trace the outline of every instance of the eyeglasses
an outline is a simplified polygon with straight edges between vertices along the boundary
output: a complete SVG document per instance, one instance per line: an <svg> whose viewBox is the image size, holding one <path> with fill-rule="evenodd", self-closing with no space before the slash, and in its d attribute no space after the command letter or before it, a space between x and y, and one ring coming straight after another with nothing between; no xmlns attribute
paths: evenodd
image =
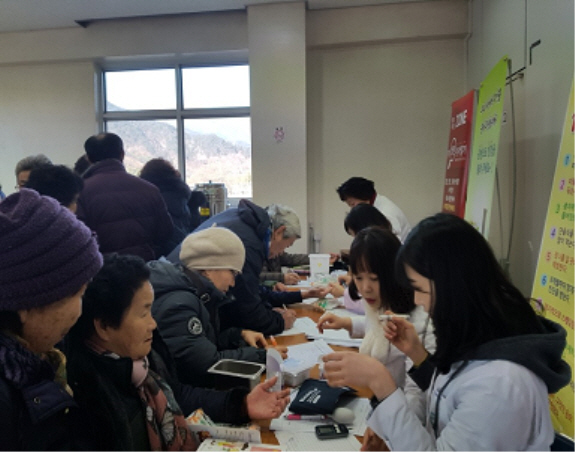
<svg viewBox="0 0 575 452"><path fill-rule="evenodd" d="M240 273L239 271L230 269L230 271L232 274L235 279Z"/></svg>

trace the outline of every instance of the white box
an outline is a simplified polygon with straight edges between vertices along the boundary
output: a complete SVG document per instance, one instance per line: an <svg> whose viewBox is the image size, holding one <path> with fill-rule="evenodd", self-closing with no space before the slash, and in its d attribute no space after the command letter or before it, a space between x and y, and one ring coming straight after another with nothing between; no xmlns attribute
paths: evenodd
<svg viewBox="0 0 575 452"><path fill-rule="evenodd" d="M309 254L310 264L311 280L316 279L317 275L321 275L325 276L329 275L330 269L330 254Z"/></svg>
<svg viewBox="0 0 575 452"><path fill-rule="evenodd" d="M305 369L295 374L286 370L282 373L283 375L284 384L288 386L295 387L300 386L304 381L310 377L310 373L311 369Z"/></svg>

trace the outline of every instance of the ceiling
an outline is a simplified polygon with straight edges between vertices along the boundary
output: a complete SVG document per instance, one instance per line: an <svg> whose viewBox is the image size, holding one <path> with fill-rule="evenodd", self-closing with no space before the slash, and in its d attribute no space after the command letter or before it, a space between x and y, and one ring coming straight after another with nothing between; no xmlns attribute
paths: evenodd
<svg viewBox="0 0 575 452"><path fill-rule="evenodd" d="M78 22L88 22L92 20L164 15L221 11L232 10L243 10L246 6L284 2L300 2L304 0L0 0L0 33L71 27L79 26ZM306 0L306 8L312 10L319 9L342 8L393 3L401 3L420 0Z"/></svg>

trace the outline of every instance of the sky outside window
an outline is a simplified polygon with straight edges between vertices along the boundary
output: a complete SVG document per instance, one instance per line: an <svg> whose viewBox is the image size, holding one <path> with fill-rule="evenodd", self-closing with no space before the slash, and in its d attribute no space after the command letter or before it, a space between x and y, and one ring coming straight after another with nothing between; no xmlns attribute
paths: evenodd
<svg viewBox="0 0 575 452"><path fill-rule="evenodd" d="M249 107L250 103L249 74L249 66L244 66L207 67L195 68L186 68L182 69L183 87L184 108L212 108L235 107Z"/></svg>
<svg viewBox="0 0 575 452"><path fill-rule="evenodd" d="M105 72L106 94L109 111L128 110L176 109L176 94L175 69L157 69L151 70L109 72ZM110 107L111 103L118 108Z"/></svg>

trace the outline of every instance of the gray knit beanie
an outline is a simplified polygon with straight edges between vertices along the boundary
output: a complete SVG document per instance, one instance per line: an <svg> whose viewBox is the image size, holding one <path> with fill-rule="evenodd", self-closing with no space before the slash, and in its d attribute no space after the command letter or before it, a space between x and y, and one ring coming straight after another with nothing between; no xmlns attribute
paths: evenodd
<svg viewBox="0 0 575 452"><path fill-rule="evenodd" d="M180 260L189 270L229 269L241 272L245 259L245 249L243 243L235 233L228 229L221 227L211 227L188 235L182 243L180 254Z"/></svg>
<svg viewBox="0 0 575 452"><path fill-rule="evenodd" d="M47 305L73 295L98 272L102 265L102 259L95 236L75 215L52 198L40 195L34 190L24 188L0 202L0 311L14 311Z"/></svg>

